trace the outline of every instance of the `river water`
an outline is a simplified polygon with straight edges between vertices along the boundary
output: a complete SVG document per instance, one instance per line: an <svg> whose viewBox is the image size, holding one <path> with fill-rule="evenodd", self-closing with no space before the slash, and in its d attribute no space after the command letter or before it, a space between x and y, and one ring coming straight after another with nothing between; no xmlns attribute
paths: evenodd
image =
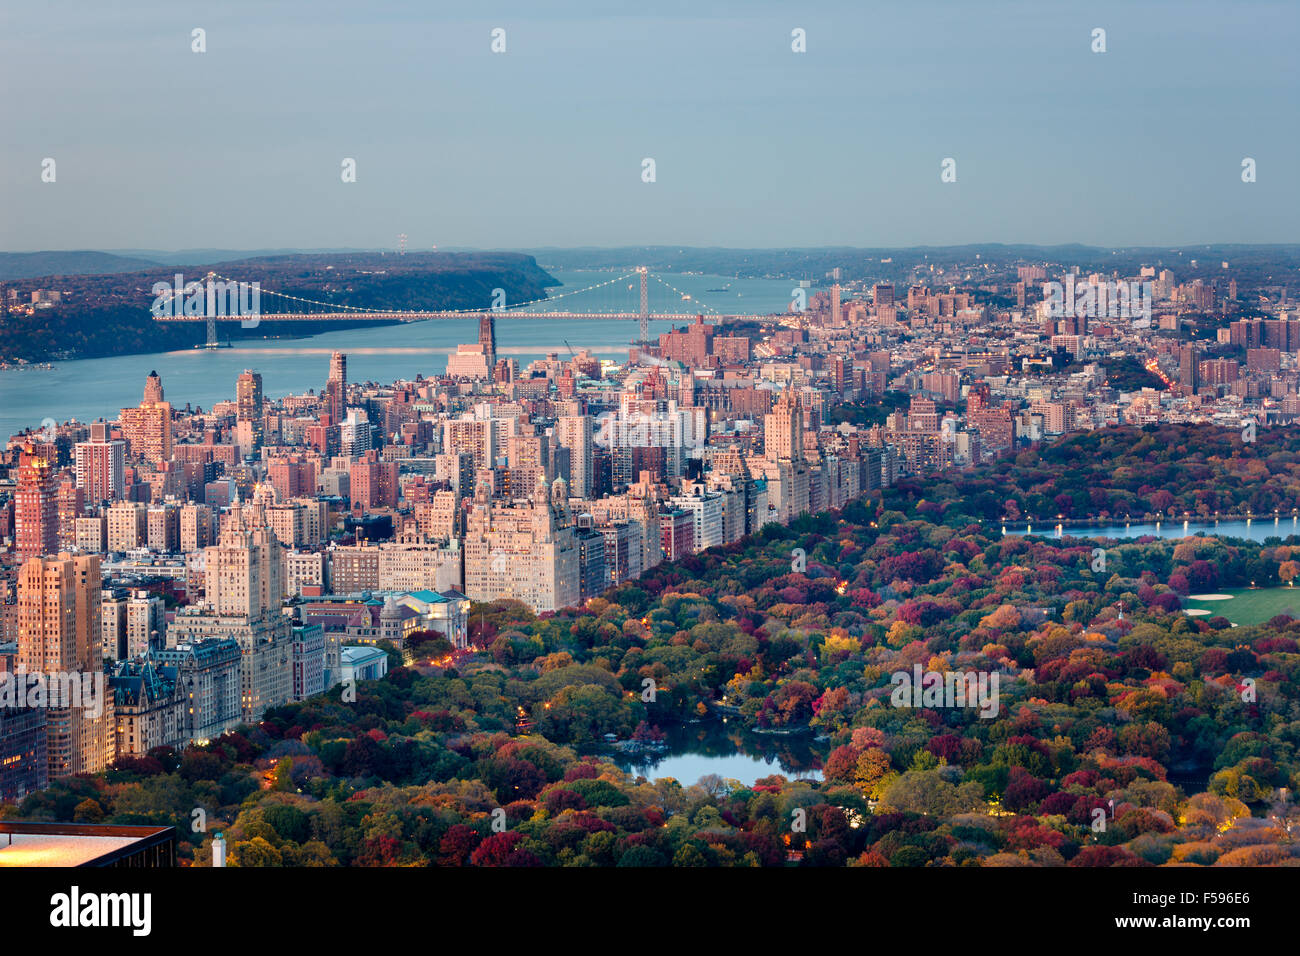
<svg viewBox="0 0 1300 956"><path fill-rule="evenodd" d="M58 423L74 418L83 422L116 417L121 408L139 404L147 374L155 369L161 376L166 398L175 408L210 407L214 402L234 398L236 377L247 368L262 373L264 393L269 399L321 389L326 381L330 354L336 350L347 353L349 381L389 383L399 378L441 375L458 344L477 341L477 319L452 319L358 328L295 339L239 339L236 348L189 350L58 362L53 369L0 370L0 440L51 417ZM504 314L495 322L499 356L517 359L521 367L552 352L567 356L566 340L575 351L585 348L602 358L623 360L638 331L636 321L581 319L532 319ZM650 311L666 311L673 300L677 311L690 312L700 302L723 314L785 312L794 283L788 280L738 279L706 275L665 275L665 279L690 301L650 280ZM620 286L564 300L558 307L574 311L635 310L640 289ZM551 290L553 295L594 285L620 273L551 271L564 285ZM672 328L672 322L650 321L651 338ZM708 291L730 286L726 292Z"/></svg>

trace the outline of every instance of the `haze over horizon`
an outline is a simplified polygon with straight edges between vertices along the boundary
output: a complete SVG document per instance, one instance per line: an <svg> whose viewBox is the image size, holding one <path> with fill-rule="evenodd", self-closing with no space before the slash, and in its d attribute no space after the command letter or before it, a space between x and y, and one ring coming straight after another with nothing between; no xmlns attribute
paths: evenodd
<svg viewBox="0 0 1300 956"><path fill-rule="evenodd" d="M536 254L550 252L571 254L585 252L606 253L624 250L680 248L685 251L787 252L876 251L902 252L926 249L936 250L972 247L1040 248L1046 250L1076 247L1103 250L1160 250L1193 251L1209 249L1288 247L1300 247L1300 241L1149 243L1123 243L1119 244L1017 241L972 241L959 243L875 244L769 245L705 245L689 243L627 243L533 246L439 246L436 250L410 249L409 253L505 253ZM399 251L395 246L307 247L303 246L220 248L201 246L182 248L82 247L31 249L0 249L0 255L28 255L92 252L118 256L146 258L154 254L172 257L188 253L218 253L258 257L276 255L382 254Z"/></svg>
<svg viewBox="0 0 1300 956"><path fill-rule="evenodd" d="M952 1L868 11L843 1L798 8L767 2L659 3L653 13L610 14L592 0L570 0L544 8L509 0L485 18L403 1L377 9L329 0L309 12L236 0L219 10L197 3L143 2L124 12L81 2L0 11L0 121L11 134L0 147L0 248L10 250L393 249L404 232L410 249L561 249L669 245L741 248L896 248L991 243L1117 247L1294 242L1300 183L1286 172L1300 142L1293 119L1300 80L1292 62L1300 31L1291 3L1260 0L1223 7L1210 3L1001 4L994 13ZM940 183L940 162L956 159L957 182ZM207 53L191 52L191 30L206 29ZM807 53L791 52L793 28L807 30ZM491 53L491 30L506 29L506 53ZM1257 182L1240 180L1245 156L1258 162ZM356 159L356 183L341 182L340 163ZM1095 27L1106 29L1107 52L1089 49ZM58 162L55 183L40 179L46 156ZM641 182L645 157L656 162L656 182Z"/></svg>

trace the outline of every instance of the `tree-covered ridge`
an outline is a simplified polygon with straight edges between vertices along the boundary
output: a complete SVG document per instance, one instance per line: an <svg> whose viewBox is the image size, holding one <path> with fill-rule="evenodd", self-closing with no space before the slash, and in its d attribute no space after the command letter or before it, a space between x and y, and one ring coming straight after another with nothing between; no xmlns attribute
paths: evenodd
<svg viewBox="0 0 1300 956"><path fill-rule="evenodd" d="M0 360L43 361L62 354L82 358L186 348L205 341L205 324L156 322L151 312L154 283L173 283L177 273L187 281L205 281L208 271L242 282L261 283L263 321L249 330L232 321L220 324L221 338L303 336L377 324L368 319L276 322L273 314L293 302L269 294L274 292L348 309L409 310L488 308L496 288L504 289L510 305L542 298L558 283L528 255L482 252L478 253L413 253L401 256L366 253L267 256L209 265L159 267L126 273L48 277L15 284L25 300L29 291L53 284L67 295L63 304L27 313L0 308Z"/></svg>
<svg viewBox="0 0 1300 956"><path fill-rule="evenodd" d="M1099 565L1095 541L1004 537L984 524L920 517L913 498L901 491L676 562L575 609L538 617L508 602L474 610L474 636L482 650L452 668L398 667L383 681L363 684L354 704L330 694L270 712L262 725L181 754L157 753L95 778L65 780L3 812L34 818L176 823L191 840L185 852L204 862L203 834L190 831L191 812L204 808L208 829L225 831L238 865L1173 865L1293 864L1298 858L1289 831L1300 819L1289 796L1299 781L1300 622L1283 616L1256 627L1231 627L1223 617L1187 617L1180 609L1184 595L1249 583L1271 584L1295 571L1298 547L1196 538L1111 543ZM635 738L719 711L753 729L825 736L823 781L645 781L619 770L602 746L603 734ZM924 672L997 675L997 713L983 718L975 707L897 706L894 674ZM1004 472L1012 485L1031 467L1038 477L1082 468L1058 447ZM1164 452L1135 449L1150 436L1131 430L1093 453L1117 463ZM1285 465L1259 479L1261 492L1278 496L1291 475Z"/></svg>
<svg viewBox="0 0 1300 956"><path fill-rule="evenodd" d="M1289 515L1300 506L1300 434L1291 428L1258 429L1256 441L1244 441L1240 430L1206 425L1162 425L1109 428L1074 434L1056 443L1022 451L1013 458L935 479L905 478L887 493L887 502L904 513L954 527L970 519L993 521L1030 519L1041 522L1065 519L1168 517L1213 518L1215 514Z"/></svg>

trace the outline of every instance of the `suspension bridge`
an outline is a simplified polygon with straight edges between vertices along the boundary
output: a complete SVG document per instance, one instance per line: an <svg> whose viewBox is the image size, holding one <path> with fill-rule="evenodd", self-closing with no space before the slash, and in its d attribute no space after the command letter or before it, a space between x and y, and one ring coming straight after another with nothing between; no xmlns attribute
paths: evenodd
<svg viewBox="0 0 1300 956"><path fill-rule="evenodd" d="M762 319L767 313L724 314L679 289L644 266L585 287L517 303L504 302L504 290L493 290L501 299L488 308L446 309L393 309L350 306L288 294L209 272L205 283L195 282L157 296L154 321L207 323L206 347L218 347L217 322L239 322L246 328L267 322L375 321L380 322L413 322L444 319L474 319L486 316L549 319L637 320L640 344L649 343L649 320L690 321L705 315L719 322ZM263 296L280 309L267 309ZM651 288L658 292L652 304Z"/></svg>

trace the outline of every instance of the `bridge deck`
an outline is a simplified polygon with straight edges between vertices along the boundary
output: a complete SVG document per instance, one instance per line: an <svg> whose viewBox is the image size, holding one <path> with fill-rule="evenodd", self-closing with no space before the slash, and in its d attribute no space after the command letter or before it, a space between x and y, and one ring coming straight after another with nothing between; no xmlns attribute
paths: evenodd
<svg viewBox="0 0 1300 956"><path fill-rule="evenodd" d="M636 320L641 316L635 313L563 312L526 312L509 310L496 312L409 312L263 313L256 316L155 316L154 321L200 323L212 320L220 322L244 322L255 318L266 321L394 321L409 322L442 319L475 319L486 316L498 318ZM692 321L701 315L712 320L754 320L768 318L770 314L717 314L692 312L688 313L650 313L647 317L652 320L667 321Z"/></svg>

